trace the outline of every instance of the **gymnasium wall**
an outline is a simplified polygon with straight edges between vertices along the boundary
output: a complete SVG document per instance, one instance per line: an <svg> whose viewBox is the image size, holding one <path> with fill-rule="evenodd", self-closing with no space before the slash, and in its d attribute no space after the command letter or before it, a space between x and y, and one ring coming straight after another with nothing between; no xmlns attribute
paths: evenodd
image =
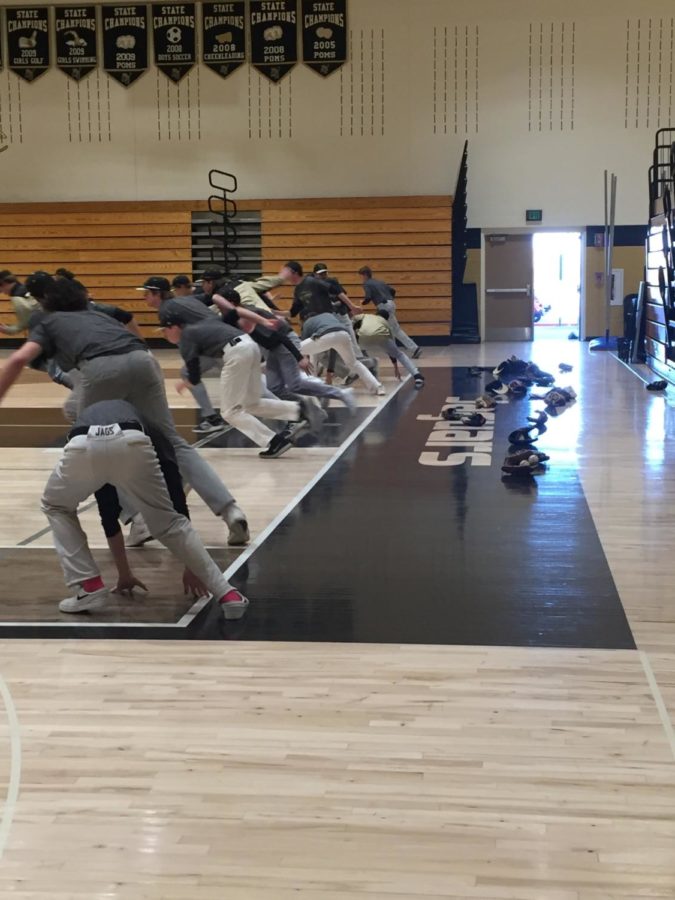
<svg viewBox="0 0 675 900"><path fill-rule="evenodd" d="M207 196L206 171L216 165L239 175L241 197L255 198L446 194L452 192L463 141L469 139L469 224L474 227L509 227L523 225L525 207L543 208L545 226L577 226L602 221L602 171L606 167L619 175L618 222L639 223L647 216L646 179L654 131L673 116L673 7L664 0L629 0L592 4L578 0L452 0L350 0L350 62L325 80L300 64L276 86L246 65L225 80L200 65L177 86L152 68L128 89L97 71L78 85L54 69L28 85L6 70L0 73L0 126L10 145L0 156L4 201L182 199Z"/></svg>

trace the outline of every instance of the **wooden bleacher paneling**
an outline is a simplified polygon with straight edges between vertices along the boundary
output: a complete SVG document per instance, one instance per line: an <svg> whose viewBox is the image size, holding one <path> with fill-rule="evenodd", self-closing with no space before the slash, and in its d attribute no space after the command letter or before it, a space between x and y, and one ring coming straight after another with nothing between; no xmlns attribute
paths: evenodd
<svg viewBox="0 0 675 900"><path fill-rule="evenodd" d="M262 219L263 271L274 272L290 257L300 259L309 271L316 260L325 262L357 302L363 297L357 269L369 263L377 275L396 286L399 317L413 335L448 335L450 324L451 197L444 197L318 198L299 200L238 200L240 210L260 210ZM135 290L149 274L173 275L192 271L191 213L207 209L206 201L123 201L119 202L0 204L0 267L9 269L22 278L36 269L66 267L80 277L95 298L133 310L141 329L149 336L156 336L157 317ZM0 321L12 322L11 303L0 296ZM279 293L283 306L289 306L292 289L285 289Z"/></svg>
<svg viewBox="0 0 675 900"><path fill-rule="evenodd" d="M190 273L192 268L191 211L194 204L138 203L17 204L0 204L0 267L9 269L20 278L37 269L52 270L60 266L70 269L84 282L96 299L132 309L144 332L151 334L156 326L156 316L144 303L136 289L149 274L163 274L171 277L179 272ZM0 304L0 318L11 323L11 303L3 298Z"/></svg>
<svg viewBox="0 0 675 900"><path fill-rule="evenodd" d="M451 224L452 199L447 197L350 198L269 202L262 210L262 246L264 271L274 271L290 257L298 259L308 272L318 260L327 265L331 274L340 280L353 300L360 302L363 295L358 269L369 264L376 276L395 286L399 319L412 335L448 336L451 323ZM284 309L290 304L292 290L287 288L278 291Z"/></svg>

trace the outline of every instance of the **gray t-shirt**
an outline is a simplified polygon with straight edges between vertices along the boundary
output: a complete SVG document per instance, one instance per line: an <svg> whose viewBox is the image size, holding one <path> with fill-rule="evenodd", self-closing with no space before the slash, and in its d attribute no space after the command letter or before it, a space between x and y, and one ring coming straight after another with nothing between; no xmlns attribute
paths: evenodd
<svg viewBox="0 0 675 900"><path fill-rule="evenodd" d="M209 314L209 318L183 327L179 344L180 353L186 365L189 382L194 385L199 384L201 377L200 357L219 358L223 353L224 346L232 339L244 335L241 330Z"/></svg>
<svg viewBox="0 0 675 900"><path fill-rule="evenodd" d="M346 328L333 313L320 313L309 318L304 322L302 330L302 339L317 338L329 333L341 331L346 332Z"/></svg>
<svg viewBox="0 0 675 900"><path fill-rule="evenodd" d="M365 281L363 285L366 303L372 301L377 305L387 303L394 300L394 295L390 286L383 281L374 278L370 278Z"/></svg>
<svg viewBox="0 0 675 900"><path fill-rule="evenodd" d="M184 296L180 297L172 297L161 301L158 313L163 316L167 315L178 316L186 323L196 323L206 319L210 321L218 321L218 316L208 307L202 301L190 296Z"/></svg>
<svg viewBox="0 0 675 900"><path fill-rule="evenodd" d="M132 334L116 320L105 314L94 310L89 309L81 311L57 312L49 313L30 326L28 340L38 343L42 347L43 355L48 358L57 357L59 365L66 371L78 367L82 361L102 356L122 355L138 350L147 351L147 346L142 340Z"/></svg>

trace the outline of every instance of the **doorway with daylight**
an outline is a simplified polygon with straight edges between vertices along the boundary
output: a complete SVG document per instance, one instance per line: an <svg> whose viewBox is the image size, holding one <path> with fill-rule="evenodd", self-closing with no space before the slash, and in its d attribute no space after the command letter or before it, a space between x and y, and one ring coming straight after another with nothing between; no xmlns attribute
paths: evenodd
<svg viewBox="0 0 675 900"><path fill-rule="evenodd" d="M534 304L533 312L534 338L566 338L572 334L579 336L582 269L582 235L581 231L543 232L533 234L533 282Z"/></svg>

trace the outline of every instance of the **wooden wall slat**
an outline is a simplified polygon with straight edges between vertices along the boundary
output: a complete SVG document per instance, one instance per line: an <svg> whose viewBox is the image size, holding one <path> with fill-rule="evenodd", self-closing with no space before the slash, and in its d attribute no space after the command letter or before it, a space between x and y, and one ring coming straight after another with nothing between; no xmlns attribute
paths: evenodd
<svg viewBox="0 0 675 900"><path fill-rule="evenodd" d="M0 214L16 212L41 213L47 208L57 209L61 215L77 212L98 212L103 208L114 215L120 212L188 211L206 211L209 203L205 200L163 200L161 201L107 201L103 203L96 201L8 203L0 203ZM373 198L368 197L275 199L236 198L237 206L243 210L285 209L366 208L373 205ZM420 207L446 205L452 202L452 197L448 195L412 195L408 196L389 196L376 198L377 205L381 207Z"/></svg>
<svg viewBox="0 0 675 900"><path fill-rule="evenodd" d="M397 224L389 225L382 223L379 232L371 235L337 235L331 234L295 235L271 236L266 233L263 239L263 252L283 248L294 249L298 252L314 252L315 248L324 249L347 247L353 250L353 255L360 255L365 251L372 252L372 248L381 246L410 248L415 250L419 247L448 247L451 242L449 233L426 232L418 230L414 233L398 233Z"/></svg>
<svg viewBox="0 0 675 900"><path fill-rule="evenodd" d="M332 218L322 224L322 234L371 235L380 231L380 222L367 221L357 218L337 220ZM412 220L396 219L396 230L398 234L418 232L421 220L423 222L425 232L437 232L450 237L451 231L449 223L444 219L416 219ZM314 235L316 228L315 223L302 219L292 222L271 222L266 229L266 237L285 235Z"/></svg>
<svg viewBox="0 0 675 900"><path fill-rule="evenodd" d="M0 256L4 257L10 253L24 253L37 251L54 255L59 251L95 252L100 251L113 252L130 251L141 252L138 245L142 243L143 251L151 250L155 253L168 250L179 250L184 254L191 255L191 245L184 235L172 236L144 236L141 243L138 237L75 237L70 238L54 237L7 238L0 236Z"/></svg>
<svg viewBox="0 0 675 900"><path fill-rule="evenodd" d="M87 239L108 238L132 238L139 236L153 240L161 240L166 237L177 237L186 238L186 226L184 222L178 224L150 223L140 222L121 225L115 224L87 224L85 229L82 225L61 224L57 225L39 225L39 236L46 238L75 238L82 240L85 234ZM4 226L5 219L0 214L0 237L19 240L28 239L36 236L36 225L25 223L18 225Z"/></svg>
<svg viewBox="0 0 675 900"><path fill-rule="evenodd" d="M367 247L358 248L363 252L355 254L351 247L313 247L310 258L313 266L318 259L322 262L340 264L348 271L352 269L356 272L367 262L373 270L385 260L385 265L396 263L399 269L405 269L408 265L412 268L428 268L430 259L445 265L446 269L450 267L450 245L446 247L372 247L369 251ZM275 265L283 265L292 254L279 252L278 248L272 247L269 253L265 253L263 247L263 259Z"/></svg>
<svg viewBox="0 0 675 900"><path fill-rule="evenodd" d="M191 222L191 212L153 212L149 214L141 211L133 212L108 213L100 211L88 213L69 213L66 218L61 212L45 212L32 214L24 213L0 213L0 225L58 226L59 224L82 225L139 224L148 226L152 223L161 224L180 224L189 226Z"/></svg>
<svg viewBox="0 0 675 900"><path fill-rule="evenodd" d="M421 221L436 220L448 221L451 207L407 208L376 208L377 198L373 198L372 206L358 211L358 216L356 209L272 209L262 211L265 223L304 221L322 222L327 221L358 219L362 221L377 221L394 222L401 219Z"/></svg>

